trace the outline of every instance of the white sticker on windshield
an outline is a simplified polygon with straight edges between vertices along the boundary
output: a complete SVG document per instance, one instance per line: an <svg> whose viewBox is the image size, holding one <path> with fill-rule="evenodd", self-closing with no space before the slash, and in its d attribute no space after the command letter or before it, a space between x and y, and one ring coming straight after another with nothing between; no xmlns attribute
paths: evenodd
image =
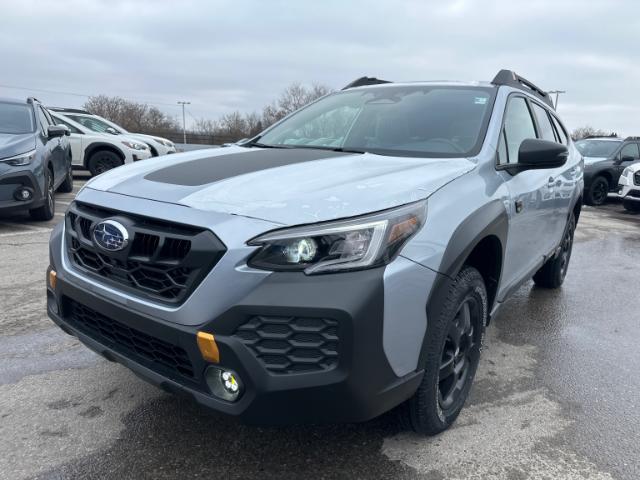
<svg viewBox="0 0 640 480"><path fill-rule="evenodd" d="M487 97L475 97L474 103L478 105L485 105L487 101Z"/></svg>

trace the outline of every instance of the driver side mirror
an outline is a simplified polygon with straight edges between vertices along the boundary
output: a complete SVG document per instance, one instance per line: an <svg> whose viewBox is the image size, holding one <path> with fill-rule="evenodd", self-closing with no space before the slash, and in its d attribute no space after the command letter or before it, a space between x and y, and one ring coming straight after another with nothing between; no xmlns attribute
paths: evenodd
<svg viewBox="0 0 640 480"><path fill-rule="evenodd" d="M542 169L551 169L563 166L567 161L569 155L567 147L561 144L541 139L526 139L520 144L518 155L518 162L514 164L509 164L504 168L514 174L527 170Z"/></svg>
<svg viewBox="0 0 640 480"><path fill-rule="evenodd" d="M119 132L115 129L112 127L107 127L105 131L110 134L115 135L119 135Z"/></svg>
<svg viewBox="0 0 640 480"><path fill-rule="evenodd" d="M71 135L69 130L66 126L62 125L50 125L48 128L47 133L49 138L59 137Z"/></svg>
<svg viewBox="0 0 640 480"><path fill-rule="evenodd" d="M638 160L632 156L626 155L624 156L622 156L620 160L620 163L628 162L632 162Z"/></svg>

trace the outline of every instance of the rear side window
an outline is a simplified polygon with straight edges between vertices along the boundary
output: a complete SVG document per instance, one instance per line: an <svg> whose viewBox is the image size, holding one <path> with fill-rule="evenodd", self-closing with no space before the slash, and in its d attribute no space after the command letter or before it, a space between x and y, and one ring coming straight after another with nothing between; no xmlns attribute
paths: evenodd
<svg viewBox="0 0 640 480"><path fill-rule="evenodd" d="M557 142L554 130L548 115L545 109L535 103L532 103L532 107L536 118L539 129L539 138L553 142Z"/></svg>
<svg viewBox="0 0 640 480"><path fill-rule="evenodd" d="M565 144L563 145L568 145L568 138L566 133L564 129L557 119L552 115L551 116L552 120L557 133L559 137L560 143Z"/></svg>
<svg viewBox="0 0 640 480"><path fill-rule="evenodd" d="M517 163L519 147L525 139L536 138L536 134L534 124L527 103L523 97L512 97L509 101L505 115L504 128L504 133L508 156L507 163Z"/></svg>

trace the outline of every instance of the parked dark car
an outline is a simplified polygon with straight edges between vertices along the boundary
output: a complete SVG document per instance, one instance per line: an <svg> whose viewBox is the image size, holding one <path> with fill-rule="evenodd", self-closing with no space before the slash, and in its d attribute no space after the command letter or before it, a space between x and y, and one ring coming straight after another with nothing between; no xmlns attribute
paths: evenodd
<svg viewBox="0 0 640 480"><path fill-rule="evenodd" d="M591 137L575 142L576 147L584 157L585 166L584 179L585 183L584 200L586 204L596 206L601 205L606 201L608 193L617 191L619 178L626 167L640 160L640 137L628 137L624 139L617 137Z"/></svg>
<svg viewBox="0 0 640 480"><path fill-rule="evenodd" d="M52 219L55 212L54 192L58 190L62 192L72 192L73 180L71 164L71 152L68 139L69 131L65 126L56 124L47 110L34 97L26 100L0 99L0 215L16 210L28 210L34 219L45 221Z"/></svg>

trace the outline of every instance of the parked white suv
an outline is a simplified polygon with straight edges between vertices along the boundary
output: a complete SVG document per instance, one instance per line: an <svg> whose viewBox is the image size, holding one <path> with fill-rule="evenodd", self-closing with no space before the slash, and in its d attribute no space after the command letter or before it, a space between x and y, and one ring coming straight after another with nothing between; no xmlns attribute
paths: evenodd
<svg viewBox="0 0 640 480"><path fill-rule="evenodd" d="M633 212L640 212L640 162L631 165L624 170L619 180L619 194L622 199L624 208L628 211Z"/></svg>
<svg viewBox="0 0 640 480"><path fill-rule="evenodd" d="M147 144L153 157L167 154L176 153L176 148L174 143L165 138L151 135L129 132L121 126L102 117L81 109L58 108L57 107L50 109L62 114L76 122L93 131L99 133L104 133L116 135L125 135Z"/></svg>
<svg viewBox="0 0 640 480"><path fill-rule="evenodd" d="M152 155L150 149L145 143L125 135L116 136L108 134L97 133L78 123L59 112L49 111L57 123L67 126L71 132L69 138L72 155L72 164L74 168L84 168L90 171L93 176L98 175L106 171L124 164L129 164L140 160L149 159Z"/></svg>

